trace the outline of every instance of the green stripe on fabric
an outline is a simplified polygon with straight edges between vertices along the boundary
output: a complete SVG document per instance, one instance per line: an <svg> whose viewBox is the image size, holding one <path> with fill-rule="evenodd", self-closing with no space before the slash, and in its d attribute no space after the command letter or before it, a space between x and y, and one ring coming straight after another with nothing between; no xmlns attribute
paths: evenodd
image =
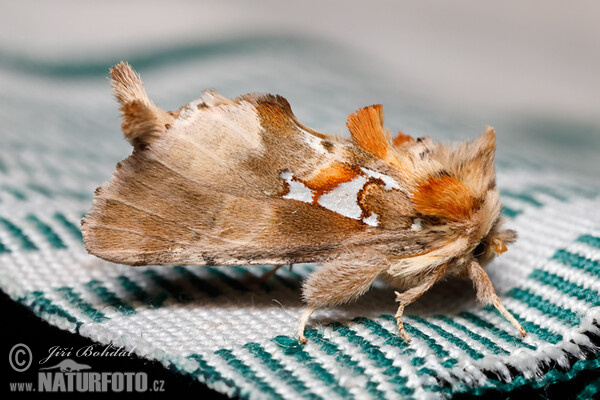
<svg viewBox="0 0 600 400"><path fill-rule="evenodd" d="M34 250L38 250L38 248L22 230L7 219L0 217L0 222L11 234L14 238L18 240L21 248L28 251Z"/></svg>
<svg viewBox="0 0 600 400"><path fill-rule="evenodd" d="M600 294L596 291L582 287L559 276L536 268L528 277L538 281L544 284L555 288L570 296L589 303L595 306L600 306Z"/></svg>
<svg viewBox="0 0 600 400"><path fill-rule="evenodd" d="M321 346L320 350L331 356L334 356L337 362L343 367L351 371L355 375L369 375L365 368L361 367L358 362L352 359L352 357L345 353L339 346L323 336L320 332L315 329L305 329L305 334L308 339ZM385 399L385 394L378 389L379 383L375 381L368 376L366 387L367 391L373 398L380 399Z"/></svg>
<svg viewBox="0 0 600 400"><path fill-rule="evenodd" d="M90 288L97 296L110 306L114 307L116 309L124 315L128 316L136 313L134 309L128 304L124 302L113 292L107 289L99 280L93 280L86 283L86 286Z"/></svg>
<svg viewBox="0 0 600 400"><path fill-rule="evenodd" d="M64 215L58 212L53 215L53 218L57 221L73 236L77 239L83 241L83 239L80 228L67 219Z"/></svg>
<svg viewBox="0 0 600 400"><path fill-rule="evenodd" d="M186 293L183 288L164 277L155 271L150 269L144 270L143 274L149 278L158 286L163 289L173 298L182 303L187 303L193 300L193 297ZM154 306L160 306L159 304ZM162 301L159 303L162 304Z"/></svg>
<svg viewBox="0 0 600 400"><path fill-rule="evenodd" d="M385 339L384 344L396 347L402 349L402 354L413 356L411 359L411 365L416 366L424 365L425 359L418 357L414 357L415 350L401 337L396 333L392 333L389 331L376 321L362 317L358 317L352 320L362 324L370 330L375 335ZM427 368L422 368L417 371L417 375L427 374L437 378L437 373Z"/></svg>
<svg viewBox="0 0 600 400"><path fill-rule="evenodd" d="M284 355L296 358L300 363L308 368L318 379L329 387L336 393L345 398L353 398L352 394L344 387L339 385L338 380L308 353L304 350L304 346L294 338L281 335L272 339L281 349Z"/></svg>
<svg viewBox="0 0 600 400"><path fill-rule="evenodd" d="M346 326L338 323L333 323L329 326L336 332L347 339L350 343L358 347L362 353L366 354L368 359L370 359L378 368L382 369L383 374L389 377L388 382L393 383L396 387L395 391L404 396L409 396L413 394L415 390L405 385L409 379L400 375L401 368L393 365L393 360L387 358L383 352L376 346L371 343L353 330Z"/></svg>
<svg viewBox="0 0 600 400"><path fill-rule="evenodd" d="M450 356L450 354L443 346L439 345L435 339L427 335L412 325L404 321L404 327L408 334L412 336L417 337L424 341L428 347L432 349L434 354L444 362L440 364L446 368L450 368L454 366L458 361L458 360ZM396 319L393 315L385 314L381 314L380 317L396 324Z"/></svg>
<svg viewBox="0 0 600 400"><path fill-rule="evenodd" d="M227 393L232 397L235 398L240 396L240 390L236 383L230 379L224 377L213 367L208 364L201 355L197 354L191 354L186 358L196 361L199 367L191 374L196 378L201 378L205 383L213 385L217 383L223 384L231 389L231 393Z"/></svg>
<svg viewBox="0 0 600 400"><path fill-rule="evenodd" d="M600 261L590 260L581 255L573 253L563 249L558 249L552 258L552 259L560 262L565 265L574 267L595 275L600 276Z"/></svg>
<svg viewBox="0 0 600 400"><path fill-rule="evenodd" d="M509 312L519 321L522 326L528 333L532 333L536 335L541 339L552 344L555 344L561 341L563 338L561 334L554 332L540 326L532 321L526 320L513 310L507 307L506 307ZM496 314L504 319L504 316L494 307L490 305L486 305L484 308L485 310ZM515 328L515 335L518 334Z"/></svg>
<svg viewBox="0 0 600 400"><path fill-rule="evenodd" d="M26 220L32 223L40 233L42 233L46 239L50 244L54 248L59 249L63 249L67 248L67 247L59 236L54 232L50 226L40 220L39 218L32 214L29 214L26 218Z"/></svg>
<svg viewBox="0 0 600 400"><path fill-rule="evenodd" d="M542 193L547 195L556 199L564 202L568 200L568 197L565 196L559 193L551 187L535 185L531 189L532 191Z"/></svg>
<svg viewBox="0 0 600 400"><path fill-rule="evenodd" d="M76 292L70 287L62 287L55 290L62 295L64 299L68 301L73 305L79 309L91 319L95 322L99 323L108 320L109 318L105 316L102 312L94 308L92 305L81 298L81 294Z"/></svg>
<svg viewBox="0 0 600 400"><path fill-rule="evenodd" d="M577 396L576 400L587 400L597 398L599 398L595 395L600 394L600 377L587 385Z"/></svg>
<svg viewBox="0 0 600 400"><path fill-rule="evenodd" d="M26 186L31 190L50 198L53 197L53 193L47 188L38 184L32 183L28 183Z"/></svg>
<svg viewBox="0 0 600 400"><path fill-rule="evenodd" d="M502 208L502 214L507 217L510 218L514 218L521 214L524 211L520 210L517 210L503 205Z"/></svg>
<svg viewBox="0 0 600 400"><path fill-rule="evenodd" d="M218 278L232 288L236 290L246 292L250 290L247 287L237 280L232 278L228 275L215 267L205 267L206 270ZM223 267L226 268L228 267Z"/></svg>
<svg viewBox="0 0 600 400"><path fill-rule="evenodd" d="M42 291L34 291L17 300L31 308L35 314L43 318L48 315L57 316L66 320L67 321L76 325L77 329L83 324L77 318L73 316L61 307L54 304L47 298L44 295Z"/></svg>
<svg viewBox="0 0 600 400"><path fill-rule="evenodd" d="M544 314L555 318L574 326L579 325L580 321L579 317L573 312L567 309L558 306L552 302L532 293L529 289L513 288L506 294L509 296L524 303L528 306L539 310Z"/></svg>
<svg viewBox="0 0 600 400"><path fill-rule="evenodd" d="M464 341L453 334L445 330L440 326L433 323L427 319L416 316L411 316L412 319L426 326L434 331L449 342L453 344L462 350L472 358L476 360L480 359L484 357L484 355L475 349L471 347Z"/></svg>
<svg viewBox="0 0 600 400"><path fill-rule="evenodd" d="M133 294L136 300L144 303L148 302L150 298L149 294L144 291L136 282L132 280L128 277L123 275L119 275L116 279L119 284L129 293Z"/></svg>
<svg viewBox="0 0 600 400"><path fill-rule="evenodd" d="M537 200L532 196L530 194L524 193L519 193L505 190L501 190L499 195L517 199L532 205L536 207L540 207L544 205L543 204Z"/></svg>
<svg viewBox="0 0 600 400"><path fill-rule="evenodd" d="M260 377L247 365L234 355L231 350L225 349L221 349L214 352L226 361L228 365L238 372L246 380L253 383L258 390L263 394L271 398L278 399L283 399L283 397L272 387Z"/></svg>
<svg viewBox="0 0 600 400"><path fill-rule="evenodd" d="M11 251L8 247L7 248L1 240L0 242L0 254L5 253L10 253Z"/></svg>
<svg viewBox="0 0 600 400"><path fill-rule="evenodd" d="M259 344L257 343L251 342L243 345L242 347L259 360L276 376L284 381L289 386L293 388L298 393L304 397L310 399L317 400L323 398L316 394L312 393L308 387L299 379L295 376L293 371L286 369L284 365L276 359Z"/></svg>
<svg viewBox="0 0 600 400"><path fill-rule="evenodd" d="M516 337L504 330L499 328L493 324L474 314L467 312L462 312L458 315L475 325L492 333L497 337L513 345L525 347L532 350L536 350L537 346L532 345L523 341L520 337Z"/></svg>
<svg viewBox="0 0 600 400"><path fill-rule="evenodd" d="M577 238L576 241L587 244L594 247L599 248L600 248L600 237L596 237L591 235L585 234L587 235L582 235Z"/></svg>
<svg viewBox="0 0 600 400"><path fill-rule="evenodd" d="M353 318L353 322L361 323L366 327L374 334L385 339L384 344L390 345L395 347L401 349L403 354L414 354L414 349L410 348L407 342L397 334L392 334L386 329L377 322L367 318L361 317Z"/></svg>
<svg viewBox="0 0 600 400"><path fill-rule="evenodd" d="M201 60L231 54L255 54L269 48L270 52L275 48L291 52L300 52L305 53L307 49L324 51L333 49L317 42L293 37L269 36L252 36L248 37L218 40L208 43L190 43L158 47L151 51L130 53L127 58L130 63L138 71L142 73L151 69L180 63L186 61ZM53 61L41 60L5 50L0 53L0 64L5 68L10 68L23 73L34 74L52 78L71 79L69 80L94 77L100 78L106 75L108 66L117 64L121 60L121 56L113 56L100 59L83 59L76 61L65 62L61 60Z"/></svg>
<svg viewBox="0 0 600 400"><path fill-rule="evenodd" d="M174 270L181 275L196 288L203 292L207 293L211 297L216 297L222 294L222 291L205 280L199 277L195 274L186 268L182 266L175 266Z"/></svg>
<svg viewBox="0 0 600 400"><path fill-rule="evenodd" d="M495 354L501 354L503 355L510 353L495 343L490 339L486 337L482 336L463 325L457 322L453 319L449 317L442 315L433 316L458 330L463 332L472 339L477 341L481 343Z"/></svg>
<svg viewBox="0 0 600 400"><path fill-rule="evenodd" d="M19 200L26 200L27 196L21 191L14 187L10 185L2 185L0 188L6 192L9 193Z"/></svg>
<svg viewBox="0 0 600 400"><path fill-rule="evenodd" d="M487 394L490 389L494 389L508 393L519 387L528 386L535 389L544 387L559 382L566 382L571 380L583 371L598 370L600 367L600 359L596 358L591 360L582 360L576 361L569 371L564 372L560 369L551 369L542 377L536 377L528 379L520 375L515 377L513 381L509 383L495 379L489 379L481 386L466 385L464 384L460 385L459 389L454 391L454 394L461 393L466 393L479 396ZM512 396L506 396L507 399Z"/></svg>

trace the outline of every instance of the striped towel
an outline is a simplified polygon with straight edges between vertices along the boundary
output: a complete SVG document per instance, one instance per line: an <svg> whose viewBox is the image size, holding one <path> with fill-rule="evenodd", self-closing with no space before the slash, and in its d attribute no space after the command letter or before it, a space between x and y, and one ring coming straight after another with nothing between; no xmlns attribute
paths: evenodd
<svg viewBox="0 0 600 400"><path fill-rule="evenodd" d="M342 398L447 398L459 393L484 393L490 389L509 390L528 385L535 387L570 378L600 365L590 334L598 334L600 311L600 240L599 187L573 174L551 170L544 161L519 148L518 135L499 131L498 182L509 227L519 231L519 241L488 267L489 275L505 305L530 334L523 340L494 309L477 304L470 282L447 281L438 285L405 311L405 328L414 340L409 344L398 337L393 314L396 308L392 290L378 283L357 303L337 309L317 311L307 330L308 344L302 347L293 336L302 307L299 288L304 277L319 266L298 264L292 271L281 269L267 284L256 281L270 267L130 267L108 263L85 253L78 223L89 207L94 189L110 177L116 163L131 151L120 135L118 111L105 78L109 67L120 60L113 56L90 61L54 63L4 54L0 60L2 144L0 148L0 288L49 323L104 344L111 343L199 380L220 392L243 398L329 399ZM445 140L476 135L457 120L437 118L432 110L411 106L410 99L390 90L383 79L356 65L355 58L340 49L306 40L262 37L156 50L127 59L143 75L149 95L164 109L173 109L197 97L203 89L212 87L229 97L252 91L274 92L287 97L300 121L316 129L344 135L346 114L371 103L384 103L387 125L417 136L428 135ZM598 385L586 388L592 394Z"/></svg>

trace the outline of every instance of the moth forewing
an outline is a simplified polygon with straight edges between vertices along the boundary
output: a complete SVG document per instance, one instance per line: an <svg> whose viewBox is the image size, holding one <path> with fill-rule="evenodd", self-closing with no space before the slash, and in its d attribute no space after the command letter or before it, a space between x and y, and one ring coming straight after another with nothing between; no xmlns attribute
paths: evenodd
<svg viewBox="0 0 600 400"><path fill-rule="evenodd" d="M118 164L111 180L97 190L91 210L81 223L86 250L109 261L132 265L161 264L229 265L244 264L288 264L302 262L320 262L324 265L303 283L303 297L307 305L298 327L298 339L305 341L304 328L313 311L353 300L365 293L377 277L405 291L397 294L399 331L407 338L401 320L402 311L442 277L449 274L468 277L475 282L479 299L503 308L486 276L472 253L480 243L486 246L485 261L505 250L514 239L513 231L501 230L493 164L495 133L490 129L480 139L453 148L400 133L393 141L384 125L381 105L368 106L349 115L347 125L353 139L349 140L321 133L298 123L287 101L281 96L250 94L230 100L211 90L176 111L163 111L149 99L139 76L125 61L111 69L112 85L122 113L124 135L134 147L132 155ZM516 320L504 309L503 314L517 326Z"/></svg>

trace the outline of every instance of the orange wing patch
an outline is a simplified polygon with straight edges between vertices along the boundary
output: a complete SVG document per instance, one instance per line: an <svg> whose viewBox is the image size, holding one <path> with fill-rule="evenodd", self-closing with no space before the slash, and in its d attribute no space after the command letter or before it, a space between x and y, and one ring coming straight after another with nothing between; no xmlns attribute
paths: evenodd
<svg viewBox="0 0 600 400"><path fill-rule="evenodd" d="M384 159L387 157L390 150L390 145L386 137L386 134L383 128L383 114L381 105L373 105L358 110L353 114L348 115L347 124L353 139L358 146L379 158Z"/></svg>
<svg viewBox="0 0 600 400"><path fill-rule="evenodd" d="M423 214L439 216L454 220L464 219L469 217L477 207L478 203L464 184L456 178L446 174L436 177L430 177L416 187L418 188L413 192L413 201L418 211Z"/></svg>
<svg viewBox="0 0 600 400"><path fill-rule="evenodd" d="M316 192L313 198L314 202L318 201L319 197L323 194L333 189L343 183L348 182L362 174L362 172L359 167L338 162L335 162L327 168L320 170L308 180L303 180L303 183L309 188Z"/></svg>

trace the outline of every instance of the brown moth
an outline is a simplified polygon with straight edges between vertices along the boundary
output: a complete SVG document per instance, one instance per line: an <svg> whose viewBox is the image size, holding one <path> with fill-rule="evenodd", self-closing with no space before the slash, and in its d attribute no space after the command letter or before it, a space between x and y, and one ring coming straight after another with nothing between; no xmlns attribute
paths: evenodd
<svg viewBox="0 0 600 400"><path fill-rule="evenodd" d="M302 294L307 306L298 324L298 339L305 343L304 328L314 310L350 302L365 293L376 278L381 278L403 292L396 292L398 330L406 340L410 340L402 325L403 309L426 292L442 277L455 276L473 280L479 301L494 305L524 336L526 332L501 303L483 267L516 240L516 232L502 228L501 205L495 182L495 133L491 127L478 139L450 147L425 138L416 139L400 133L392 140L388 130L383 127L382 105L368 106L349 115L347 124L353 140L327 135L308 128L298 122L285 98L266 94L248 94L230 100L213 91L205 91L200 98L174 111L165 112L148 99L139 75L124 61L110 70L115 95L122 108L122 130L134 149L130 156L118 164L111 180L96 190L92 208L81 225L87 251L108 261L132 265L163 264L217 265L319 263L323 266L304 281Z"/></svg>

